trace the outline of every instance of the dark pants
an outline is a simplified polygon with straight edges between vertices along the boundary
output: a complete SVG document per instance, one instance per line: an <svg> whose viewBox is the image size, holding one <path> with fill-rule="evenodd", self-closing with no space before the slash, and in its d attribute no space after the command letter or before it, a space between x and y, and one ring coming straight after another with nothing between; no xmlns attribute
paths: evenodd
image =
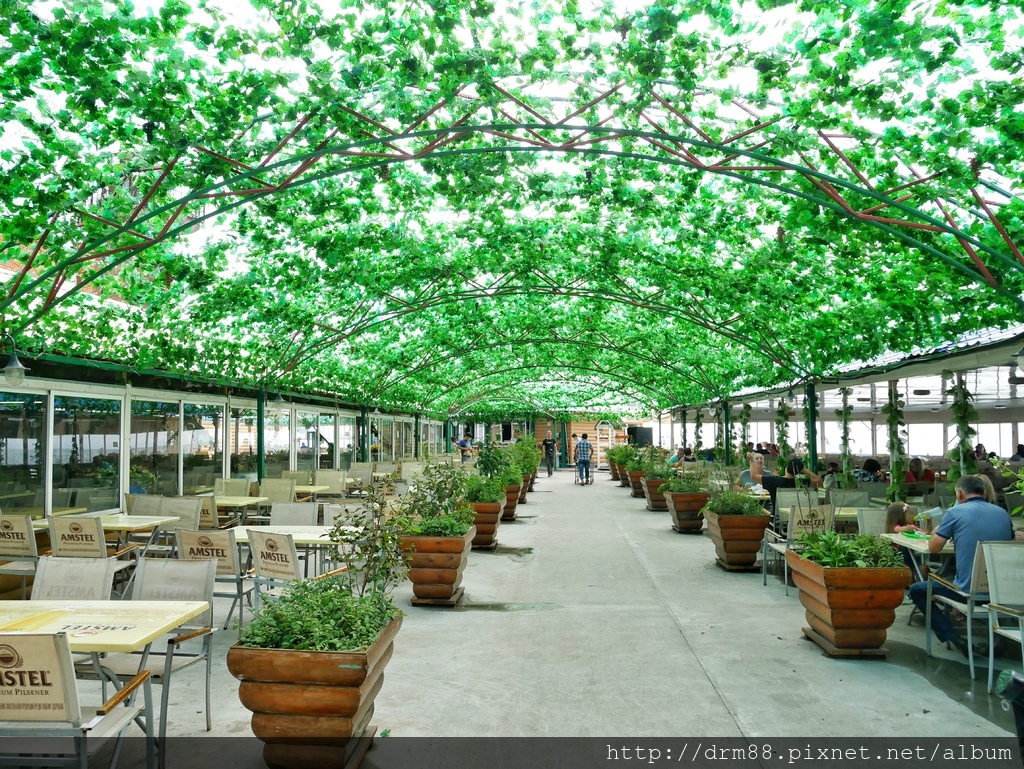
<svg viewBox="0 0 1024 769"><path fill-rule="evenodd" d="M590 460L577 460L577 464L580 480L590 481Z"/></svg>
<svg viewBox="0 0 1024 769"><path fill-rule="evenodd" d="M555 457L553 453L548 453L550 454L546 454L546 465L549 478L553 473L555 461Z"/></svg>
<svg viewBox="0 0 1024 769"><path fill-rule="evenodd" d="M960 638L959 633L949 621L944 613L940 611L937 605L933 604L933 608L931 620L931 625L938 639L943 642L955 640ZM911 600L924 615L926 612L927 590L928 582L917 582L910 586L908 593ZM961 595L938 583L932 585L932 596L943 596L959 600L963 600Z"/></svg>

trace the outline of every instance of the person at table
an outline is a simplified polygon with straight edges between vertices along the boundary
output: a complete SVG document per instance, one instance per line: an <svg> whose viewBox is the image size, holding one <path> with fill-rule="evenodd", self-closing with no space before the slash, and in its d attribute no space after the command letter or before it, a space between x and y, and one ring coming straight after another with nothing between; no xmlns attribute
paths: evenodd
<svg viewBox="0 0 1024 769"><path fill-rule="evenodd" d="M968 475L958 479L955 486L957 502L944 516L938 527L928 540L929 551L937 555L951 538L955 542L956 572L952 581L958 590L969 593L976 548L979 541L1008 541L1014 538L1008 511L985 500L985 485L980 476ZM965 657L969 652L967 644L943 613L933 606L932 627L939 641L952 643ZM909 597L922 614L926 611L928 581L921 581L910 586ZM947 596L960 601L960 596L939 582L932 585L933 594Z"/></svg>
<svg viewBox="0 0 1024 769"><path fill-rule="evenodd" d="M803 476L802 482L814 488L820 488L823 482L821 477L804 467L803 461L798 458L793 458L788 461L784 469L784 474L780 476L774 476L767 473L762 466L751 465L751 477L756 483L760 483L765 490L769 493L773 510L776 505L776 493L778 489L797 489L797 477Z"/></svg>
<svg viewBox="0 0 1024 769"><path fill-rule="evenodd" d="M1017 444L1015 453L1010 457L1009 461L1013 462L1018 461L1024 461L1024 444Z"/></svg>
<svg viewBox="0 0 1024 769"><path fill-rule="evenodd" d="M762 476L766 475L770 476L774 474L765 467L765 457L761 454L752 452L746 456L751 466L740 473L739 479L740 483L746 487L754 487L757 483L752 476L752 470L755 464L759 466L760 472Z"/></svg>
<svg viewBox="0 0 1024 769"><path fill-rule="evenodd" d="M830 490L839 488L839 478L840 468L838 462L829 462L827 466L825 474L822 476L823 488Z"/></svg>
<svg viewBox="0 0 1024 769"><path fill-rule="evenodd" d="M676 451L668 460L668 465L674 465L679 463L683 461L684 457L684 447L678 447Z"/></svg>
<svg viewBox="0 0 1024 769"><path fill-rule="evenodd" d="M693 450L690 446L683 449L683 453L682 462L687 463L692 463L698 461L694 455Z"/></svg>
<svg viewBox="0 0 1024 769"><path fill-rule="evenodd" d="M983 461L988 459L988 453L986 449L983 444L980 443L975 446L974 453L974 457L976 461Z"/></svg>
<svg viewBox="0 0 1024 769"><path fill-rule="evenodd" d="M908 469L905 473L905 482L909 483L922 482L928 482L930 487L933 487L935 482L935 475L934 471L927 469L924 462L921 458L916 457L910 460Z"/></svg>
<svg viewBox="0 0 1024 769"><path fill-rule="evenodd" d="M915 524L916 509L903 501L891 503L886 509L885 533L920 533L920 528ZM905 563L914 574L914 560L913 555L907 547L899 546L902 555ZM923 576L927 580L928 566L921 566L921 572Z"/></svg>
<svg viewBox="0 0 1024 769"><path fill-rule="evenodd" d="M862 480L876 482L883 482L885 479L880 463L874 458L869 458L864 461L861 473Z"/></svg>
<svg viewBox="0 0 1024 769"><path fill-rule="evenodd" d="M755 452L764 456L770 455L770 451L769 451L766 443L760 442L755 450Z"/></svg>

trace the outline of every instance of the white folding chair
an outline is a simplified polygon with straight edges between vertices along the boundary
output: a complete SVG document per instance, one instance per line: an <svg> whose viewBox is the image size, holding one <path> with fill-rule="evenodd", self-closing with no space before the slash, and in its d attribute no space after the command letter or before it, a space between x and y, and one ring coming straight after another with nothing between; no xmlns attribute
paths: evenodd
<svg viewBox="0 0 1024 769"><path fill-rule="evenodd" d="M925 620L925 648L927 656L931 656L932 629L931 620L935 602L957 609L966 616L968 657L971 678L974 679L975 671L973 640L973 626L975 617L979 616L988 621L989 617L987 613L978 610L981 606L989 601L989 582L983 546L986 543L978 541L969 592L962 591L952 582L940 577L933 572L929 573L927 586ZM955 597L933 594L933 586L937 582L955 593Z"/></svg>
<svg viewBox="0 0 1024 769"><path fill-rule="evenodd" d="M762 543L762 569L763 585L766 585L767 575L767 557L770 553L781 559L784 567L783 581L786 595L788 595L788 564L785 554L800 535L831 530L833 526L835 510L830 506L806 506L794 505L789 513L787 529L784 535L767 528Z"/></svg>
<svg viewBox="0 0 1024 769"><path fill-rule="evenodd" d="M887 513L885 508L871 507L858 507L857 512L858 534L881 534L885 533L885 528Z"/></svg>
<svg viewBox="0 0 1024 769"><path fill-rule="evenodd" d="M195 531L199 529L202 512L202 499L198 497L170 497L164 499L162 515L178 517L177 521L158 525L156 538L146 551L147 555L173 558L175 551L175 540L174 533L175 529L181 528ZM140 534L132 537L138 541L149 541L152 534Z"/></svg>
<svg viewBox="0 0 1024 769"><path fill-rule="evenodd" d="M319 499L330 498L343 498L346 494L346 483L347 477L345 471L339 470L322 469L316 472L315 485L328 486L326 491L318 492Z"/></svg>
<svg viewBox="0 0 1024 769"><path fill-rule="evenodd" d="M154 748L152 694L149 671L144 671L136 675L110 699L97 707L83 706L79 700L74 664L67 635L63 633L50 634L8 632L0 634L0 641L6 660L15 661L22 670L46 672L49 686L29 687L30 697L13 687L0 687L0 766L69 766L84 769L92 764L89 759L112 737L115 741L110 767L114 769L121 750L121 740L126 729L139 717L145 725L147 769L154 769ZM141 686L141 703L137 695Z"/></svg>
<svg viewBox="0 0 1024 769"><path fill-rule="evenodd" d="M38 556L35 531L32 526L31 516L0 515L0 559L8 562L0 565L0 574L17 576L21 578L22 600L26 597L27 577L35 575Z"/></svg>
<svg viewBox="0 0 1024 769"><path fill-rule="evenodd" d="M141 494L136 496L130 514L136 516L158 516L164 514L165 497L160 495L148 494Z"/></svg>
<svg viewBox="0 0 1024 769"><path fill-rule="evenodd" d="M310 502L273 502L270 514L270 526L317 526L318 512L318 504Z"/></svg>
<svg viewBox="0 0 1024 769"><path fill-rule="evenodd" d="M309 470L300 470L292 471L286 470L281 472L281 479L294 479L297 485L310 485L310 476L311 474Z"/></svg>
<svg viewBox="0 0 1024 769"><path fill-rule="evenodd" d="M110 600L116 566L113 559L40 556L37 565L36 573L30 596L32 600Z"/></svg>
<svg viewBox="0 0 1024 769"><path fill-rule="evenodd" d="M832 506L836 508L866 508L870 506L870 500L868 492L860 489L833 489L829 491L829 501Z"/></svg>
<svg viewBox="0 0 1024 769"><path fill-rule="evenodd" d="M989 629L988 692L992 694L994 677L995 635L1000 635L1021 644L1022 663L1024 663L1024 599L1024 542L985 542L983 546L989 582Z"/></svg>
<svg viewBox="0 0 1024 769"><path fill-rule="evenodd" d="M255 574L254 583L255 592L254 611L258 611L262 597L275 598L288 583L303 580L298 565L298 558L293 537L288 534L265 533L255 529L249 529L248 533L250 550L253 560Z"/></svg>
<svg viewBox="0 0 1024 769"><path fill-rule="evenodd" d="M111 553L108 549L101 517L87 517L59 516L48 519L52 555L58 558L89 558L111 560L115 568L115 579L120 583L131 584L131 575L125 570L130 570L138 560L138 544L132 543Z"/></svg>
<svg viewBox="0 0 1024 769"><path fill-rule="evenodd" d="M234 531L230 529L193 531L180 529L176 531L178 557L183 560L205 560L211 558L217 559L217 567L215 583L230 584L235 588L232 592L214 592L214 597L233 598L222 629L227 629L236 605L238 606L238 629L240 638L243 621L243 600L248 598L251 606L254 587L252 582L253 572L245 570L241 564Z"/></svg>
<svg viewBox="0 0 1024 769"><path fill-rule="evenodd" d="M176 629L172 637L167 638L165 651L124 654L109 654L104 657L103 667L122 680L130 680L143 671L148 671L152 682L162 687L160 721L158 732L159 766L164 768L166 760L166 732L171 678L175 672L205 661L206 731L212 730L211 712L212 628L212 605L217 564L216 559L195 560L147 559L139 563L131 599L145 601L206 601L210 609ZM84 668L79 666L80 677Z"/></svg>

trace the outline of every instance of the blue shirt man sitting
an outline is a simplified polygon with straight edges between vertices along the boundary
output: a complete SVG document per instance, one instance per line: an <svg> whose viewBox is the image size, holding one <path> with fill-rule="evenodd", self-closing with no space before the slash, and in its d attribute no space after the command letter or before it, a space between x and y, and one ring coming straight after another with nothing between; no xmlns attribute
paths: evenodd
<svg viewBox="0 0 1024 769"><path fill-rule="evenodd" d="M1013 539L1012 524L1007 510L985 501L985 484L979 476L968 475L960 478L955 485L957 504L945 514L940 525L930 537L928 544L931 553L939 553L950 538L954 540L957 565L954 584L961 592L969 592L978 541L1007 541ZM966 657L969 653L967 644L943 613L933 605L931 626L940 641L952 643ZM928 582L924 581L911 585L908 595L919 610L925 614ZM961 599L956 593L939 583L932 585L932 594Z"/></svg>

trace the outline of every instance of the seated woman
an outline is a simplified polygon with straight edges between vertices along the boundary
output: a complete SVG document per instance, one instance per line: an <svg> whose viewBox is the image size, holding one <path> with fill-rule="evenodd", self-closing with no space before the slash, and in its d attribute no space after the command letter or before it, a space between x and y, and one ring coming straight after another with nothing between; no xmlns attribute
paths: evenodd
<svg viewBox="0 0 1024 769"><path fill-rule="evenodd" d="M880 463L875 458L868 458L863 462L861 479L867 481L884 481L885 479Z"/></svg>
<svg viewBox="0 0 1024 769"><path fill-rule="evenodd" d="M697 462L697 458L694 456L693 449L687 446L683 451L683 455L682 462L687 463Z"/></svg>
<svg viewBox="0 0 1024 769"><path fill-rule="evenodd" d="M776 492L779 488L792 489L797 488L797 476L804 476L802 483L813 488L820 488L823 484L821 477L805 468L802 460L793 457L785 466L784 475L774 476L767 474L762 465L751 465L751 477L756 483L760 483L770 496L773 511L776 505Z"/></svg>
<svg viewBox="0 0 1024 769"><path fill-rule="evenodd" d="M926 469L924 461L917 456L910 461L908 471L905 471L905 482L911 483L920 482L928 482L933 488L935 481L935 472L929 469Z"/></svg>

